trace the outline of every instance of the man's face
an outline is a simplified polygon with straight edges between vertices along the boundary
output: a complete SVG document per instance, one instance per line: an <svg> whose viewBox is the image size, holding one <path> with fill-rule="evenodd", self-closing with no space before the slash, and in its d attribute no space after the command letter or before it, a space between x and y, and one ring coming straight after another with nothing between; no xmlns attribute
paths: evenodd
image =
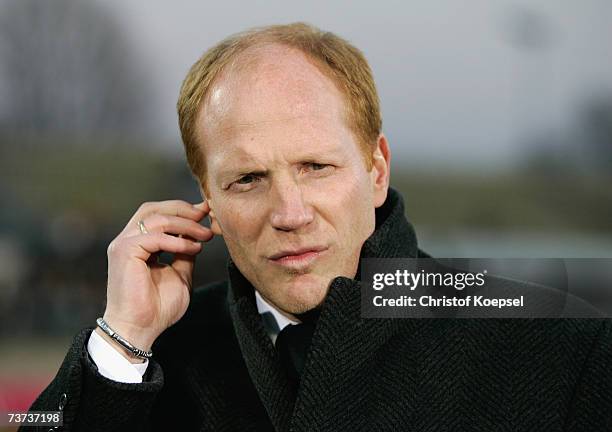
<svg viewBox="0 0 612 432"><path fill-rule="evenodd" d="M243 70L226 72L211 89L198 118L199 140L203 143L207 164L207 183L213 230L224 237L231 256L242 273L266 299L287 315L304 312L322 303L332 279L338 276L355 277L361 247L375 228L375 209L385 201L388 182L388 150L383 136L378 141L373 170L367 171L363 153L345 120L343 96L333 83L299 52L282 47L270 46L259 51L254 62Z"/></svg>

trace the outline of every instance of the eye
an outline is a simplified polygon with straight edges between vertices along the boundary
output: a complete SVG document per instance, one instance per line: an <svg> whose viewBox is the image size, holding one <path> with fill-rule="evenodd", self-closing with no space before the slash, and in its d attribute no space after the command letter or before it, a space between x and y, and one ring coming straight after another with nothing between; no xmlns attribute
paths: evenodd
<svg viewBox="0 0 612 432"><path fill-rule="evenodd" d="M317 172L317 174L321 174L325 172L329 171L332 169L332 165L328 164L313 162L308 162L303 164L303 171L308 172Z"/></svg>
<svg viewBox="0 0 612 432"><path fill-rule="evenodd" d="M310 163L308 164L314 172L315 171L321 170L327 167L328 165L317 163Z"/></svg>
<svg viewBox="0 0 612 432"><path fill-rule="evenodd" d="M238 192L243 192L248 191L256 187L258 182L262 179L260 176L254 173L250 173L241 176L236 180L228 186L228 189Z"/></svg>
<svg viewBox="0 0 612 432"><path fill-rule="evenodd" d="M244 185L249 184L253 182L257 179L255 175L251 174L247 174L238 179L235 183L238 184Z"/></svg>

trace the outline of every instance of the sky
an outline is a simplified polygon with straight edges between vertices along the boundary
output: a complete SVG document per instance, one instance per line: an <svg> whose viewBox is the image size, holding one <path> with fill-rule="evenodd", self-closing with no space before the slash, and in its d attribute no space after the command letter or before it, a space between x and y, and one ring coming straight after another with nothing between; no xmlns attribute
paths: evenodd
<svg viewBox="0 0 612 432"><path fill-rule="evenodd" d="M135 60L145 65L152 83L159 136L171 155L179 138L175 109L179 87L189 67L209 47L229 34L259 25L305 21L345 37L364 52L374 72L383 110L384 131L389 138L394 159L409 164L445 161L452 166L501 166L514 164L524 152L527 140L539 134L562 136L570 134L581 104L592 95L612 93L612 2L605 0L533 0L520 2L508 0L370 1L315 1L303 2L277 1L147 1L95 0L116 17L123 28Z"/></svg>

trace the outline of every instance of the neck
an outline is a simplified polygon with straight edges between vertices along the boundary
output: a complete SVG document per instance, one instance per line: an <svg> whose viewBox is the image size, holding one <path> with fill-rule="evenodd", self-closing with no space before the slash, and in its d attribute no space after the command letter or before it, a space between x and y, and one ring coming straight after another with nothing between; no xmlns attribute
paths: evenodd
<svg viewBox="0 0 612 432"><path fill-rule="evenodd" d="M265 312L271 312L274 316L276 320L280 327L292 323L298 323L300 322L299 318L291 314L284 311L277 307L270 301L263 296L259 291L255 290L256 303L258 311L261 314Z"/></svg>

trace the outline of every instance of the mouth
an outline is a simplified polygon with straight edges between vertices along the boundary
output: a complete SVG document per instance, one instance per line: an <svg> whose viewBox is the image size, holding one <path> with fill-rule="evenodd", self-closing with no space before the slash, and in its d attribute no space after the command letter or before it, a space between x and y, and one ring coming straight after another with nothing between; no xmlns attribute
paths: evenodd
<svg viewBox="0 0 612 432"><path fill-rule="evenodd" d="M308 266L321 256L327 249L327 247L319 246L303 248L293 250L284 250L274 254L267 258L274 264L285 267L300 268Z"/></svg>

